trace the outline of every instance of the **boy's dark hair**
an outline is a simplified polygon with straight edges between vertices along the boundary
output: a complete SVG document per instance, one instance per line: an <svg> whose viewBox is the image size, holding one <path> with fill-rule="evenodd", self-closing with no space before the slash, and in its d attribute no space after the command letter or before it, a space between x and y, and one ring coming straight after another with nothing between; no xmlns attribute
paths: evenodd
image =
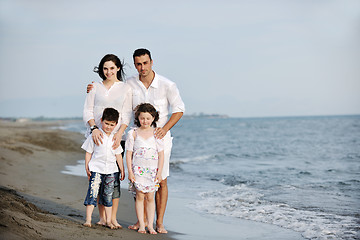
<svg viewBox="0 0 360 240"><path fill-rule="evenodd" d="M144 55L148 55L150 59L151 60L152 60L150 51L146 49L142 48L138 49L136 49L133 54L133 59L134 61L136 56L137 57Z"/></svg>
<svg viewBox="0 0 360 240"><path fill-rule="evenodd" d="M116 109L112 108L105 108L103 112L102 119L102 121L112 121L118 123L119 115L119 113Z"/></svg>
<svg viewBox="0 0 360 240"><path fill-rule="evenodd" d="M154 127L156 127L156 123L159 119L159 112L157 112L154 106L148 103L141 103L143 104L139 104L135 109L135 117L134 122L136 126L140 127L141 125L138 118L141 112L150 113L154 118L154 120L151 125Z"/></svg>
<svg viewBox="0 0 360 240"><path fill-rule="evenodd" d="M97 66L94 68L94 72L98 73L100 77L104 80L106 79L106 75L105 77L103 70L104 63L108 61L112 61L120 70L117 73L117 79L121 81L123 81L124 77L124 65L116 55L112 54L106 54L101 60L99 64L99 66Z"/></svg>

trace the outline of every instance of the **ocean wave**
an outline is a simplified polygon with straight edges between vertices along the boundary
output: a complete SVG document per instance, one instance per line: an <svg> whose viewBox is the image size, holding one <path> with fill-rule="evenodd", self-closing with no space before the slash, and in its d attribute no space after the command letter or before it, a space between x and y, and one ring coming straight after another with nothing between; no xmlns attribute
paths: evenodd
<svg viewBox="0 0 360 240"><path fill-rule="evenodd" d="M267 223L294 230L301 233L304 238L311 239L360 239L360 229L356 218L351 216L343 216L325 212L321 210L315 209L308 210L295 208L285 203L268 201L264 199L264 196L255 189L247 187L245 184L230 187L220 190L204 192L200 194L201 200L197 201L193 206L197 209L211 214L228 216L250 220Z"/></svg>

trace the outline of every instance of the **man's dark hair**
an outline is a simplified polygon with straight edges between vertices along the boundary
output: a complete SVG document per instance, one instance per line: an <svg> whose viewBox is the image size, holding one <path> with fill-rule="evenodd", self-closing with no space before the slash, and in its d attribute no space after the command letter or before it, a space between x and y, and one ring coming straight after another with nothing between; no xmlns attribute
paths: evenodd
<svg viewBox="0 0 360 240"><path fill-rule="evenodd" d="M146 49L142 48L138 49L136 49L133 54L133 59L134 61L136 56L137 57L144 55L148 55L150 59L151 60L152 60L150 51Z"/></svg>

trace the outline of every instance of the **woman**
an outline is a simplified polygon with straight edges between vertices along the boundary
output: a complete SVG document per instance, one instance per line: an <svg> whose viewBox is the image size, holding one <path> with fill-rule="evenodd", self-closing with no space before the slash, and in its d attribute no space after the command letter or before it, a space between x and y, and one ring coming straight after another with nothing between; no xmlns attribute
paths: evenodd
<svg viewBox="0 0 360 240"><path fill-rule="evenodd" d="M123 69L123 65L118 57L112 54L108 54L101 59L99 66L94 68L94 72L98 73L103 80L102 82L93 83L93 90L87 94L84 106L83 119L87 127L86 137L92 133L92 137L96 145L102 144L102 139L103 135L99 128L102 114L104 109L109 107L114 108L119 112L119 120L117 125L114 130L115 132L113 149L115 149L121 144L124 150L125 138L122 140L125 130L130 122L132 114L132 91L130 86L123 82L123 77L124 73ZM112 218L112 224L117 228L122 228L122 226L117 222L116 217L120 194L120 186L119 177L116 177L115 187L113 197ZM99 205L100 220L97 224L106 226L104 206Z"/></svg>

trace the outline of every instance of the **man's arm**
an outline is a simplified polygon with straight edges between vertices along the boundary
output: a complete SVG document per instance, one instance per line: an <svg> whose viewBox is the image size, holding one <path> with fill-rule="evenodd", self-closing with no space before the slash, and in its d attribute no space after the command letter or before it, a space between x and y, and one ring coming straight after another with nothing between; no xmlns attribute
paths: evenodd
<svg viewBox="0 0 360 240"><path fill-rule="evenodd" d="M156 128L155 133L155 137L159 139L162 139L173 126L180 120L183 115L183 112L175 112L177 113L173 113L167 123L161 128Z"/></svg>

